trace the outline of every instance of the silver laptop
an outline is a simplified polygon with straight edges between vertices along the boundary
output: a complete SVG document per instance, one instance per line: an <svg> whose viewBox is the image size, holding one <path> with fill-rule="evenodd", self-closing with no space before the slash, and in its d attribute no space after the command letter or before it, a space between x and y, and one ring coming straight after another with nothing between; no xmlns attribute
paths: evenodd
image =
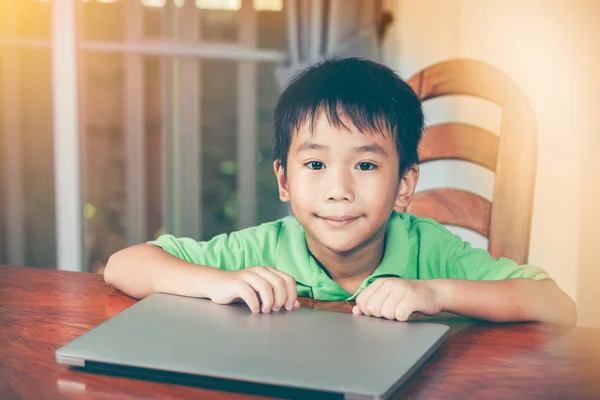
<svg viewBox="0 0 600 400"><path fill-rule="evenodd" d="M450 328L444 325L418 322L406 323L320 310L300 309L294 311L265 314L252 314L245 304L219 305L207 300L155 293L57 350L56 359L58 363L116 373L136 374L136 371L152 376L180 379L185 383L199 377L200 386L225 390L271 394L273 389L290 390L289 397L315 392L342 395L347 399L385 399L392 395L410 376L443 342ZM211 386L210 380L216 380L215 386Z"/></svg>

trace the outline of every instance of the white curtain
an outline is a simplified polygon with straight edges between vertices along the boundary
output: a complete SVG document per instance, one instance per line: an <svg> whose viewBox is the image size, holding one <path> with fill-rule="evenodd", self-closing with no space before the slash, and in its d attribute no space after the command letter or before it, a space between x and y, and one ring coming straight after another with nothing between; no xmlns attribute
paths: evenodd
<svg viewBox="0 0 600 400"><path fill-rule="evenodd" d="M349 57L353 56L371 59L376 61L380 59L379 49L380 25L382 13L382 0L286 0L283 5L286 16L288 51L288 60L277 69L277 78L282 87L297 72L324 59L336 57Z"/></svg>

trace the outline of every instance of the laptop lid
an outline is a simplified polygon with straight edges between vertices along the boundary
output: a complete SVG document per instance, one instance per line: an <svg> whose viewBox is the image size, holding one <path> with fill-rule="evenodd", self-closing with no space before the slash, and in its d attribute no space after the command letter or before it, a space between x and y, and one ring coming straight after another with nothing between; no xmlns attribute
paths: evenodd
<svg viewBox="0 0 600 400"><path fill-rule="evenodd" d="M57 350L56 362L76 366L106 365L141 368L147 371L158 371L342 394L347 398L387 398L440 346L446 337L449 328L444 325L429 323L403 323L376 318L320 310L298 309L293 311L264 314L252 314L244 304L222 306L206 300L163 294L153 294Z"/></svg>

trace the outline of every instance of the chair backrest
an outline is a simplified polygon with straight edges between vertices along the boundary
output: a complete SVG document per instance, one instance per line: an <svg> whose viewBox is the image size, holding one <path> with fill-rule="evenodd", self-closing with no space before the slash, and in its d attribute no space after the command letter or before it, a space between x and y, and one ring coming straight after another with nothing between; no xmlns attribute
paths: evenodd
<svg viewBox="0 0 600 400"><path fill-rule="evenodd" d="M523 93L513 80L495 67L479 61L468 59L453 59L435 64L415 74L408 82L418 95L422 102L437 97L452 95L467 95L489 100L502 108L502 120L499 135L472 125L461 123L445 123L426 127L419 151L421 163L441 159L457 159L475 163L495 172L493 203L475 194L457 189L437 188L416 193L411 204L406 211L425 217L432 218L441 223L470 229L488 238L488 249L493 257L508 257L521 264L526 263L528 258L537 158L537 135L534 113Z"/></svg>

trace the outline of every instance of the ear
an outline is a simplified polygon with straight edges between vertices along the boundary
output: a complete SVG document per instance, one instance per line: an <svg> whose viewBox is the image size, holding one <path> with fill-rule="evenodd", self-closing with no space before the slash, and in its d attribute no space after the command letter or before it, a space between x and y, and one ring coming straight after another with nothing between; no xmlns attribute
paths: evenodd
<svg viewBox="0 0 600 400"><path fill-rule="evenodd" d="M284 169L282 164L281 164L280 160L274 160L273 165L274 171L276 176L279 189L279 197L282 202L289 202L289 193L287 177Z"/></svg>
<svg viewBox="0 0 600 400"><path fill-rule="evenodd" d="M413 164L404 174L402 178L399 186L395 204L394 209L399 212L405 212L410 204L412 200L414 193L419 177L419 167L417 164Z"/></svg>

